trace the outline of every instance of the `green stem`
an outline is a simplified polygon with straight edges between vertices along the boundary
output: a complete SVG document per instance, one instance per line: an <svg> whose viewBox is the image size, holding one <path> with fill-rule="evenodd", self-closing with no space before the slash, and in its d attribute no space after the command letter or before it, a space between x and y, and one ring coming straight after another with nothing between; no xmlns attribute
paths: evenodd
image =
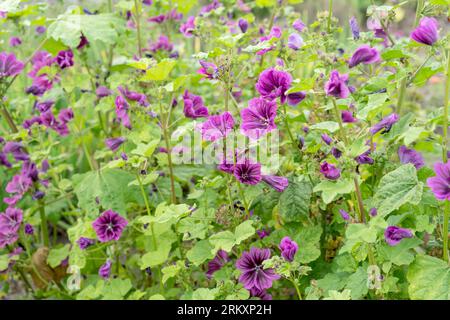
<svg viewBox="0 0 450 320"><path fill-rule="evenodd" d="M139 4L137 0L134 0L135 6L136 24L138 43L138 50L139 58L143 57L142 56L142 48L141 29L141 22L139 9Z"/></svg>
<svg viewBox="0 0 450 320"><path fill-rule="evenodd" d="M4 103L1 103L0 111L2 115L2 117L4 117L8 125L13 133L17 133L18 131L17 127L14 122L12 117L5 105ZM3 97L0 97L0 99L3 99Z"/></svg>
<svg viewBox="0 0 450 320"><path fill-rule="evenodd" d="M236 180L239 192L241 197L244 204L244 208L246 212L248 219L250 219L250 215L249 206L242 188L241 183L237 180Z"/></svg>
<svg viewBox="0 0 450 320"><path fill-rule="evenodd" d="M33 287L23 271L22 268L18 267L17 270L22 279L26 285L34 295L35 291Z"/></svg>
<svg viewBox="0 0 450 320"><path fill-rule="evenodd" d="M49 247L49 238L47 222L46 214L45 209L45 203L41 200L39 200L39 208L41 223L41 232L43 245L46 247Z"/></svg>
<svg viewBox="0 0 450 320"><path fill-rule="evenodd" d="M332 18L333 4L333 0L329 0L328 13L327 26L327 30L329 34L331 31L331 22Z"/></svg>
<svg viewBox="0 0 450 320"><path fill-rule="evenodd" d="M170 180L171 190L171 203L175 204L177 201L175 189L174 174L173 169L173 165L171 153L170 138L169 133L167 128L168 128L169 119L164 116L165 115L163 111L162 105L160 102L160 114L162 118L161 121L161 125L166 148L167 149L168 163Z"/></svg>
<svg viewBox="0 0 450 320"><path fill-rule="evenodd" d="M398 97L396 109L397 114L399 114L399 116L403 105L404 99L407 83L407 78L406 76L401 80L400 87L399 95Z"/></svg>
<svg viewBox="0 0 450 320"><path fill-rule="evenodd" d="M442 152L443 162L447 164L448 158L447 154L448 136L448 112L449 102L450 80L450 50L447 50L447 60L446 79L444 99L444 116L443 127ZM449 202L447 199L445 202L443 222L443 261L449 261L448 248L448 232L450 213Z"/></svg>
<svg viewBox="0 0 450 320"><path fill-rule="evenodd" d="M292 280L291 281L291 282L294 286L296 290L297 294L299 300L302 300L302 297L301 292L296 281L294 280L296 279Z"/></svg>
<svg viewBox="0 0 450 320"><path fill-rule="evenodd" d="M416 14L414 23L414 27L417 27L419 23L420 17L424 3L424 0L419 0L417 1Z"/></svg>

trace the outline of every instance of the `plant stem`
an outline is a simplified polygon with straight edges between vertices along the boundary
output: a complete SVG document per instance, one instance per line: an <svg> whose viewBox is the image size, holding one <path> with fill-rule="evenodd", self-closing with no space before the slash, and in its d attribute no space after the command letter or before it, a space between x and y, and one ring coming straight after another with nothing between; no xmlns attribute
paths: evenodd
<svg viewBox="0 0 450 320"><path fill-rule="evenodd" d="M291 281L294 286L296 290L297 294L299 300L302 300L302 296L300 290L296 281L294 280L296 279L292 280Z"/></svg>
<svg viewBox="0 0 450 320"><path fill-rule="evenodd" d="M237 180L236 180L239 192L241 197L244 204L244 208L246 212L248 219L250 219L250 217L249 206L242 188L241 183Z"/></svg>
<svg viewBox="0 0 450 320"><path fill-rule="evenodd" d="M397 114L399 114L399 116L403 105L404 99L407 83L407 78L406 76L401 80L400 87L399 95L398 97L396 109Z"/></svg>
<svg viewBox="0 0 450 320"><path fill-rule="evenodd" d="M5 119L8 125L13 133L17 133L18 131L17 127L14 122L11 115L6 107L4 103L1 103L0 111L2 115ZM3 97L0 97L0 99L3 99Z"/></svg>
<svg viewBox="0 0 450 320"><path fill-rule="evenodd" d="M447 154L448 136L448 112L449 102L450 80L450 50L447 50L447 61L446 78L444 100L444 118L443 125L442 154L443 162L447 164L448 158ZM443 235L443 261L449 261L448 249L448 231L450 214L449 201L446 199L444 208Z"/></svg>
<svg viewBox="0 0 450 320"><path fill-rule="evenodd" d="M136 25L138 42L138 54L140 59L142 56L142 48L141 29L140 18L140 14L139 10L140 10L138 1L136 0L134 0L135 6Z"/></svg>
<svg viewBox="0 0 450 320"><path fill-rule="evenodd" d="M165 145L167 150L168 161L169 171L171 190L171 203L174 204L177 202L174 179L173 166L172 158L171 153L170 139L168 129L169 117L166 118L167 115L163 112L162 104L160 102L159 106L160 106L161 125L163 132L163 136L165 141Z"/></svg>
<svg viewBox="0 0 450 320"><path fill-rule="evenodd" d="M417 27L418 23L419 23L420 17L424 3L424 0L417 0L416 14L414 23L414 27Z"/></svg>
<svg viewBox="0 0 450 320"><path fill-rule="evenodd" d="M45 203L41 200L39 200L39 208L41 223L41 230L42 242L45 247L49 247L49 236L48 231L47 220L45 210Z"/></svg>
<svg viewBox="0 0 450 320"><path fill-rule="evenodd" d="M328 33L332 32L331 31L331 22L332 18L333 4L333 0L329 0L328 12L327 29Z"/></svg>

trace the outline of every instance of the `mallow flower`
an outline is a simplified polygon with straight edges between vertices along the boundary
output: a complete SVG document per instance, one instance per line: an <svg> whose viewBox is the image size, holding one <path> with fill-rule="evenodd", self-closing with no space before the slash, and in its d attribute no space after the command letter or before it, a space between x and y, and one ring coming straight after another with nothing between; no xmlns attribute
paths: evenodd
<svg viewBox="0 0 450 320"><path fill-rule="evenodd" d="M340 98L344 99L348 97L350 93L350 90L348 86L347 87L348 81L348 74L339 74L338 70L333 70L330 74L329 80L326 82L325 87L325 91L327 95L337 97L335 98Z"/></svg>
<svg viewBox="0 0 450 320"><path fill-rule="evenodd" d="M304 23L300 20L302 19L297 19L293 22L292 27L299 32L302 32L305 28L306 27Z"/></svg>
<svg viewBox="0 0 450 320"><path fill-rule="evenodd" d="M287 72L275 69L276 68L270 68L263 71L259 76L256 86L257 91L261 94L261 96L267 99L273 100L279 97L282 104L286 101L286 92L291 85L292 79L291 75Z"/></svg>
<svg viewBox="0 0 450 320"><path fill-rule="evenodd" d="M445 164L441 163L437 163L434 165L434 169L436 176L427 179L427 184L431 189L435 196L439 200L450 200L450 161Z"/></svg>
<svg viewBox="0 0 450 320"><path fill-rule="evenodd" d="M399 118L397 114L395 113L394 113L384 118L370 129L370 131L373 135L377 133L377 132L386 133L390 131L393 125L397 122Z"/></svg>
<svg viewBox="0 0 450 320"><path fill-rule="evenodd" d="M234 167L234 175L238 181L244 184L252 185L256 185L260 182L262 178L261 173L261 164L257 163L252 163L248 160L238 163Z"/></svg>
<svg viewBox="0 0 450 320"><path fill-rule="evenodd" d="M219 250L213 260L209 261L208 264L208 269L206 273L207 279L211 279L213 274L217 271L221 269L230 259L226 251L222 250Z"/></svg>
<svg viewBox="0 0 450 320"><path fill-rule="evenodd" d="M262 181L269 185L270 186L274 189L279 192L283 192L288 186L289 184L289 180L285 177L278 176L272 175L262 175Z"/></svg>
<svg viewBox="0 0 450 320"><path fill-rule="evenodd" d="M253 139L257 139L271 131L276 129L275 119L277 112L277 105L275 101L270 101L263 98L252 98L248 103L248 107L241 110L241 119L242 117L241 129L243 134Z"/></svg>
<svg viewBox="0 0 450 320"><path fill-rule="evenodd" d="M104 279L109 279L111 275L111 273L112 263L110 259L106 259L108 260L100 267L98 272L99 276L103 278Z"/></svg>
<svg viewBox="0 0 450 320"><path fill-rule="evenodd" d="M297 33L293 33L289 35L288 40L288 47L293 50L298 50L303 46L304 42L302 37Z"/></svg>
<svg viewBox="0 0 450 320"><path fill-rule="evenodd" d="M356 49L351 58L349 62L349 67L352 68L356 66L361 63L366 64L371 64L379 61L380 59L380 55L379 51L375 48L373 48L368 45L361 45L360 47Z"/></svg>
<svg viewBox="0 0 450 320"><path fill-rule="evenodd" d="M239 19L238 24L240 29L242 33L246 33L248 28L248 24L247 20L243 19Z"/></svg>
<svg viewBox="0 0 450 320"><path fill-rule="evenodd" d="M209 141L215 141L224 138L231 132L232 132L235 124L233 116L229 112L225 112L218 115L209 116L206 121L198 126L200 130L203 139Z"/></svg>
<svg viewBox="0 0 450 320"><path fill-rule="evenodd" d="M405 146L403 145L399 147L398 151L398 155L401 163L405 164L410 163L414 165L416 169L420 169L421 168L425 165L424 160L421 154L417 151L413 149L409 149Z"/></svg>
<svg viewBox="0 0 450 320"><path fill-rule="evenodd" d="M14 53L9 54L5 52L1 52L0 55L0 80L3 78L9 77L13 77L21 73L24 67L24 65L21 61L17 60L17 59Z"/></svg>
<svg viewBox="0 0 450 320"><path fill-rule="evenodd" d="M354 16L349 19L349 23L350 27L353 37L354 40L358 40L360 37L360 31L357 19Z"/></svg>
<svg viewBox="0 0 450 320"><path fill-rule="evenodd" d="M185 23L181 25L179 30L184 36L189 38L192 37L195 29L195 18L194 16L190 16Z"/></svg>
<svg viewBox="0 0 450 320"><path fill-rule="evenodd" d="M413 237L413 233L408 229L402 228L395 226L388 226L385 231L384 236L385 236L385 240L390 246L394 246L400 243L400 241L404 238L411 238Z"/></svg>
<svg viewBox="0 0 450 320"><path fill-rule="evenodd" d="M73 57L74 57L72 50L68 49L70 50L64 50L59 52L56 57L55 60L55 61L59 66L61 69L65 69L70 67L74 65Z"/></svg>
<svg viewBox="0 0 450 320"><path fill-rule="evenodd" d="M116 115L119 120L126 128L131 129L131 123L130 119L128 115L128 111L130 107L130 106L126 100L121 96L117 96L115 100L116 109Z"/></svg>
<svg viewBox="0 0 450 320"><path fill-rule="evenodd" d="M106 242L114 240L116 241L119 240L125 227L126 227L129 222L117 213L111 210L107 210L100 215L93 223L92 225L95 231L100 242Z"/></svg>
<svg viewBox="0 0 450 320"><path fill-rule="evenodd" d="M109 138L105 139L105 143L108 148L112 151L114 152L127 140L123 137L118 137L116 138Z"/></svg>
<svg viewBox="0 0 450 320"><path fill-rule="evenodd" d="M340 171L336 166L325 161L321 164L320 171L327 179L332 180L337 180L340 176Z"/></svg>
<svg viewBox="0 0 450 320"><path fill-rule="evenodd" d="M292 262L296 253L298 250L298 244L287 236L280 241L279 248L281 252L282 257L286 260Z"/></svg>
<svg viewBox="0 0 450 320"><path fill-rule="evenodd" d="M207 107L204 105L202 97L193 94L186 90L183 95L184 107L183 112L184 110L184 114L187 118L191 118L194 119L202 117L206 117L209 115Z"/></svg>
<svg viewBox="0 0 450 320"><path fill-rule="evenodd" d="M411 39L419 43L432 46L439 38L438 30L439 24L438 26L438 21L434 18L427 17L423 17L420 21L419 25L411 34Z"/></svg>

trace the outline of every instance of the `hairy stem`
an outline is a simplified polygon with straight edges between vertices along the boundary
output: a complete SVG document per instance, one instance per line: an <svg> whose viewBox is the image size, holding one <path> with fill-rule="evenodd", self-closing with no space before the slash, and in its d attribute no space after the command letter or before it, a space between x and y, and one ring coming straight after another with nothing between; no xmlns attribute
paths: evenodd
<svg viewBox="0 0 450 320"><path fill-rule="evenodd" d="M135 11L136 27L137 31L138 49L138 53L140 59L142 56L142 45L141 32L140 9L139 4L137 0L134 0L135 6Z"/></svg>
<svg viewBox="0 0 450 320"><path fill-rule="evenodd" d="M421 13L423 8L424 2L424 0L417 0L416 14L414 23L414 27L417 27L419 22Z"/></svg>

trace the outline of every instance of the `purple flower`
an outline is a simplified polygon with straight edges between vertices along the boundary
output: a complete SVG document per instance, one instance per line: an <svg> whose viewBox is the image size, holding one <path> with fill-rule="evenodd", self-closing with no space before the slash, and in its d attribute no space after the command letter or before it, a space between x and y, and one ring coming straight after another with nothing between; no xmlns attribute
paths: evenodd
<svg viewBox="0 0 450 320"><path fill-rule="evenodd" d="M24 230L25 234L29 235L33 235L34 233L34 229L32 225L30 224L26 224L24 228Z"/></svg>
<svg viewBox="0 0 450 320"><path fill-rule="evenodd" d="M377 209L375 208L371 208L369 211L370 216L374 217L377 216Z"/></svg>
<svg viewBox="0 0 450 320"><path fill-rule="evenodd" d="M259 290L255 288L249 289L251 297L256 297L261 299L262 300L272 300L272 296L269 294L268 294L266 290Z"/></svg>
<svg viewBox="0 0 450 320"><path fill-rule="evenodd" d="M113 92L106 87L104 86L99 86L96 90L96 94L98 98L103 98L109 96L113 94Z"/></svg>
<svg viewBox="0 0 450 320"><path fill-rule="evenodd" d="M117 137L119 138L111 138L105 139L105 143L108 148L112 151L115 152L126 140L126 139L122 137Z"/></svg>
<svg viewBox="0 0 450 320"><path fill-rule="evenodd" d="M1 213L0 216L0 231L6 229L10 230L14 232L18 232L20 225L23 220L23 213L21 209L10 207L8 207L5 211L5 213Z"/></svg>
<svg viewBox="0 0 450 320"><path fill-rule="evenodd" d="M95 220L92 225L101 243L102 242L107 242L113 240L119 240L124 229L128 224L127 220L122 217L117 213L111 210L108 210L104 212L103 211L102 215Z"/></svg>
<svg viewBox="0 0 450 320"><path fill-rule="evenodd" d="M294 260L295 255L298 250L298 244L287 236L282 239L280 243L279 248L281 250L281 254L284 259L291 262Z"/></svg>
<svg viewBox="0 0 450 320"><path fill-rule="evenodd" d="M368 151L356 157L355 156L355 161L359 164L373 164L374 162L374 160L369 156L370 152L371 151Z"/></svg>
<svg viewBox="0 0 450 320"><path fill-rule="evenodd" d="M145 107L149 106L149 103L147 99L146 95L136 92L128 90L128 88L122 86L118 86L118 90L122 96L128 100L137 102L141 106Z"/></svg>
<svg viewBox="0 0 450 320"><path fill-rule="evenodd" d="M257 139L271 131L277 128L275 124L275 119L277 111L277 105L275 101L269 101L263 98L252 98L248 104L248 108L241 109L241 116L242 120L241 129L243 134L253 139Z"/></svg>
<svg viewBox="0 0 450 320"><path fill-rule="evenodd" d="M350 26L353 37L354 40L358 40L360 37L360 32L358 22L357 20L354 16L350 18L349 21Z"/></svg>
<svg viewBox="0 0 450 320"><path fill-rule="evenodd" d="M64 124L68 123L69 122L74 118L74 114L72 109L71 108L67 108L61 110L58 116L58 120Z"/></svg>
<svg viewBox="0 0 450 320"><path fill-rule="evenodd" d="M16 161L25 161L29 160L29 156L26 152L21 142L7 142L4 146L2 152L5 154L12 154L12 155Z"/></svg>
<svg viewBox="0 0 450 320"><path fill-rule="evenodd" d="M211 280L213 273L214 273L219 270L230 260L227 253L223 250L219 250L216 255L214 259L208 262L208 269L206 273L207 278Z"/></svg>
<svg viewBox="0 0 450 320"><path fill-rule="evenodd" d="M218 8L223 5L217 0L213 0L210 4L207 5L202 7L200 11L200 16L201 16L214 10Z"/></svg>
<svg viewBox="0 0 450 320"><path fill-rule="evenodd" d="M204 105L202 97L193 94L186 90L183 95L184 107L183 111L186 117L194 119L202 117L207 117L209 114L207 107Z"/></svg>
<svg viewBox="0 0 450 320"><path fill-rule="evenodd" d="M143 0L142 3L148 6L152 5L153 1L151 0Z"/></svg>
<svg viewBox="0 0 450 320"><path fill-rule="evenodd" d="M5 53L7 52L3 52L1 53L0 54L0 79L4 77L13 77L21 73L24 67L24 65L21 61L17 60L15 54L11 53L12 54Z"/></svg>
<svg viewBox="0 0 450 320"><path fill-rule="evenodd" d="M103 278L104 279L109 279L111 275L112 263L110 259L106 259L108 260L100 267L98 272L99 276Z"/></svg>
<svg viewBox="0 0 450 320"><path fill-rule="evenodd" d="M322 140L328 145L330 145L333 141L331 137L330 137L325 133L321 135Z"/></svg>
<svg viewBox="0 0 450 320"><path fill-rule="evenodd" d="M238 181L239 181L244 184L253 185L254 185L258 184L261 180L262 179L261 174L261 164L257 163L251 163L250 161L246 160L241 163L237 163L234 167L234 175Z"/></svg>
<svg viewBox="0 0 450 320"><path fill-rule="evenodd" d="M151 52L164 51L170 52L172 51L174 46L170 41L168 37L164 35L159 36L159 37L157 42L151 44L149 48Z"/></svg>
<svg viewBox="0 0 450 320"><path fill-rule="evenodd" d="M12 230L5 228L4 230L0 229L0 249L6 247L7 245L11 245L15 243L18 240L19 236L17 232L15 232Z"/></svg>
<svg viewBox="0 0 450 320"><path fill-rule="evenodd" d="M50 100L46 100L48 101L36 102L35 107L41 113L47 112L47 111L51 109L54 104L54 102Z"/></svg>
<svg viewBox="0 0 450 320"><path fill-rule="evenodd" d="M55 60L61 69L64 69L70 67L74 65L73 57L74 57L73 53L70 49L68 50L60 51L56 57Z"/></svg>
<svg viewBox="0 0 450 320"><path fill-rule="evenodd" d="M194 16L190 16L185 23L181 25L179 31L184 34L184 36L189 38L192 37L195 29L195 18Z"/></svg>
<svg viewBox="0 0 450 320"><path fill-rule="evenodd" d="M340 176L340 170L333 165L334 164L329 164L328 162L324 161L321 165L320 172L328 179L333 180L337 180Z"/></svg>
<svg viewBox="0 0 450 320"><path fill-rule="evenodd" d="M394 113L384 118L370 129L370 131L373 135L381 131L381 133L386 133L390 131L393 125L397 122L399 118L397 114L395 113Z"/></svg>
<svg viewBox="0 0 450 320"><path fill-rule="evenodd" d="M198 126L200 129L203 139L210 141L215 141L225 137L232 131L235 123L232 115L228 111L218 115L209 116L206 121Z"/></svg>
<svg viewBox="0 0 450 320"><path fill-rule="evenodd" d="M398 151L398 155L401 163L405 164L410 163L412 164L418 169L422 168L425 165L424 160L421 154L415 150L413 149L409 149L405 146L403 145L399 147Z"/></svg>
<svg viewBox="0 0 450 320"><path fill-rule="evenodd" d="M350 214L346 211L342 209L339 209L339 212L342 218L346 221L350 220Z"/></svg>
<svg viewBox="0 0 450 320"><path fill-rule="evenodd" d="M274 269L264 269L263 264L264 261L270 258L270 249L261 249L252 247L249 252L244 251L240 259L238 259L236 263L236 267L241 271L241 275L239 281L243 284L245 288L249 290L253 289L260 290L264 290L269 288L272 286L272 282L279 279L281 277L275 273Z"/></svg>
<svg viewBox="0 0 450 320"><path fill-rule="evenodd" d="M305 99L306 95L305 92L296 92L292 93L289 93L287 96L287 101L288 105L293 106L295 106Z"/></svg>
<svg viewBox="0 0 450 320"><path fill-rule="evenodd" d="M39 26L37 27L36 27L35 31L37 32L35 33L42 34L46 32L46 27L44 26Z"/></svg>
<svg viewBox="0 0 450 320"><path fill-rule="evenodd" d="M129 105L127 101L121 96L117 96L115 100L116 109L116 113L117 117L126 128L131 129L131 122L127 112L130 106Z"/></svg>
<svg viewBox="0 0 450 320"><path fill-rule="evenodd" d="M335 147L332 147L331 151L330 151L333 156L337 159L339 159L342 155L342 151L341 151Z"/></svg>
<svg viewBox="0 0 450 320"><path fill-rule="evenodd" d="M243 19L239 19L238 24L240 29L242 33L246 33L246 32L248 28L248 24L247 20Z"/></svg>
<svg viewBox="0 0 450 320"><path fill-rule="evenodd" d="M89 45L89 42L87 38L83 35L81 35L79 45L78 43L77 49L80 50L84 48L85 46Z"/></svg>
<svg viewBox="0 0 450 320"><path fill-rule="evenodd" d="M305 24L299 19L296 19L293 23L292 25L294 29L298 31L298 32L302 32L305 28Z"/></svg>
<svg viewBox="0 0 450 320"><path fill-rule="evenodd" d="M353 113L351 111L345 110L341 112L341 117L343 122L346 123L350 123L357 122L357 119L353 117Z"/></svg>
<svg viewBox="0 0 450 320"><path fill-rule="evenodd" d="M262 180L274 189L279 192L283 192L288 186L289 184L289 180L285 177L276 176L272 175L262 175Z"/></svg>
<svg viewBox="0 0 450 320"><path fill-rule="evenodd" d="M297 33L293 33L289 35L288 40L288 46L289 48L294 50L298 50L303 46L304 42L302 37Z"/></svg>
<svg viewBox="0 0 450 320"><path fill-rule="evenodd" d="M413 236L412 232L410 230L402 228L395 226L388 226L385 231L384 236L385 236L385 240L390 246L394 246L398 244L403 238L412 238Z"/></svg>
<svg viewBox="0 0 450 320"><path fill-rule="evenodd" d="M256 232L258 236L260 239L264 239L266 237L270 235L270 230L265 228L264 229L258 230Z"/></svg>
<svg viewBox="0 0 450 320"><path fill-rule="evenodd" d="M260 41L263 42L270 40L274 38L281 38L282 35L282 31L280 27L276 26L274 26L271 30L268 36L264 36L260 38ZM268 48L265 48L260 50L255 53L258 55L263 55L268 52L274 49L276 47L274 46L273 45ZM260 29L260 31L263 35L264 33L264 29Z"/></svg>
<svg viewBox="0 0 450 320"><path fill-rule="evenodd" d="M415 41L422 44L429 45L433 45L437 41L439 37L438 32L438 26L439 28L438 22L435 18L423 17L420 21L419 26L412 32L410 37Z"/></svg>
<svg viewBox="0 0 450 320"><path fill-rule="evenodd" d="M378 50L367 45L363 45L356 49L356 50L353 54L349 62L349 67L352 68L356 66L361 63L366 64L371 64L379 61L380 59L380 54Z"/></svg>
<svg viewBox="0 0 450 320"><path fill-rule="evenodd" d="M289 88L292 82L292 78L290 74L284 71L279 71L274 68L270 68L263 71L259 76L256 86L257 91L261 94L261 96L268 99L273 100L279 97L282 104L286 101L286 92Z"/></svg>
<svg viewBox="0 0 450 320"><path fill-rule="evenodd" d="M431 189L435 196L439 200L450 200L450 161L445 164L441 163L436 163L434 166L434 170L436 174L435 178L434 176L427 179L427 184Z"/></svg>
<svg viewBox="0 0 450 320"><path fill-rule="evenodd" d="M21 39L17 37L11 37L9 40L9 44L11 47L15 47L21 45L22 43Z"/></svg>
<svg viewBox="0 0 450 320"><path fill-rule="evenodd" d="M348 74L342 74L341 76L337 70L333 70L330 75L329 81L325 83L325 91L327 95L336 97L337 98L346 98L350 95L350 91L347 85L348 83Z"/></svg>
<svg viewBox="0 0 450 320"><path fill-rule="evenodd" d="M216 79L217 77L217 73L218 69L216 65L212 63L207 62L202 60L199 61L201 68L196 72L203 75L208 79Z"/></svg>
<svg viewBox="0 0 450 320"><path fill-rule="evenodd" d="M151 17L147 20L150 22L153 22L159 24L160 24L166 20L166 15L162 14L160 15Z"/></svg>
<svg viewBox="0 0 450 320"><path fill-rule="evenodd" d="M83 250L91 246L95 243L95 239L85 238L86 237L81 237L77 240L77 244L78 244L80 249Z"/></svg>

